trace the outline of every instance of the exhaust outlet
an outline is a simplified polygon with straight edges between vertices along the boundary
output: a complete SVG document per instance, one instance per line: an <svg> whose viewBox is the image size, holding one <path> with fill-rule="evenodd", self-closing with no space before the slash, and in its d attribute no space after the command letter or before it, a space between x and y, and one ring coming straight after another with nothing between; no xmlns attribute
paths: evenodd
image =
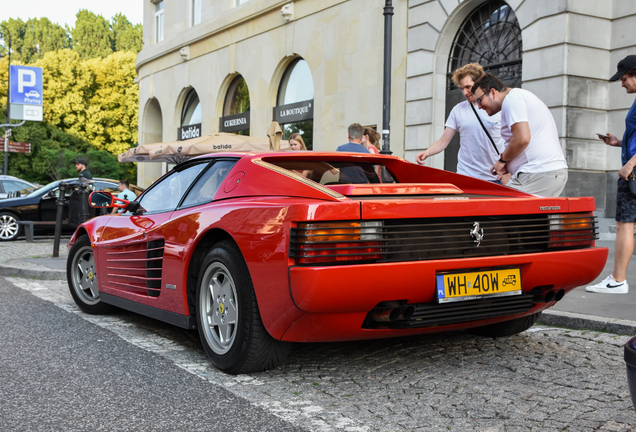
<svg viewBox="0 0 636 432"><path fill-rule="evenodd" d="M565 293L566 292L562 289L558 291L555 296L555 301L559 301L564 297Z"/></svg>
<svg viewBox="0 0 636 432"><path fill-rule="evenodd" d="M550 291L545 294L545 302L548 303L554 301L555 295L554 291Z"/></svg>
<svg viewBox="0 0 636 432"><path fill-rule="evenodd" d="M407 306L402 313L402 315L403 319L408 320L409 320L413 317L415 309L414 310L414 306Z"/></svg>
<svg viewBox="0 0 636 432"><path fill-rule="evenodd" d="M381 322L392 322L396 321L399 317L401 313L399 306L394 308L387 308L379 309L374 312L372 316L374 321Z"/></svg>

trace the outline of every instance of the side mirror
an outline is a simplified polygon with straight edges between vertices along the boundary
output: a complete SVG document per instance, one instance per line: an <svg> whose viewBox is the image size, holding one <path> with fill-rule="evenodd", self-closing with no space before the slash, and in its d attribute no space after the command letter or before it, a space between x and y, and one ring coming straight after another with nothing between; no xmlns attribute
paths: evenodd
<svg viewBox="0 0 636 432"><path fill-rule="evenodd" d="M101 191L97 192L92 192L89 196L89 204L94 208L107 208L113 206L113 195L109 192L104 192Z"/></svg>

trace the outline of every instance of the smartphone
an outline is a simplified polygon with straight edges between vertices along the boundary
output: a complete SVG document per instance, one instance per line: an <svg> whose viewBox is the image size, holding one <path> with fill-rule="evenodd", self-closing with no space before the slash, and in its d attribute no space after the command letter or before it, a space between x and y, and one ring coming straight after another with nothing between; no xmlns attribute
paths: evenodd
<svg viewBox="0 0 636 432"><path fill-rule="evenodd" d="M601 133L597 133L597 137L598 135L601 138L608 139L611 138L607 135Z"/></svg>

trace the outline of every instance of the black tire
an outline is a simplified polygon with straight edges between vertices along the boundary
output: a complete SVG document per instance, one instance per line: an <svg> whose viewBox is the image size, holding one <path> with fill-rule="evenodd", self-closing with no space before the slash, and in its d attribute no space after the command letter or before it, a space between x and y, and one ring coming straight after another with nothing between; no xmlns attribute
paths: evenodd
<svg viewBox="0 0 636 432"><path fill-rule="evenodd" d="M523 332L533 326L541 314L539 311L538 313L511 320L489 325L468 329L467 332L476 335L488 337L502 337L509 336Z"/></svg>
<svg viewBox="0 0 636 432"><path fill-rule="evenodd" d="M250 275L246 264L238 247L232 241L222 241L215 245L205 257L198 278L196 294L196 314L198 331L205 351L217 368L231 374L248 373L272 369L283 363L292 344L274 339L267 331L262 322Z"/></svg>
<svg viewBox="0 0 636 432"><path fill-rule="evenodd" d="M98 282L93 250L89 239L87 235L81 235L73 245L69 253L67 261L67 279L71 295L78 306L82 311L91 314L104 314L112 311L114 307L102 302L99 297Z"/></svg>
<svg viewBox="0 0 636 432"><path fill-rule="evenodd" d="M0 241L13 241L17 239L21 231L21 227L19 224L20 218L13 213L9 212L0 212Z"/></svg>

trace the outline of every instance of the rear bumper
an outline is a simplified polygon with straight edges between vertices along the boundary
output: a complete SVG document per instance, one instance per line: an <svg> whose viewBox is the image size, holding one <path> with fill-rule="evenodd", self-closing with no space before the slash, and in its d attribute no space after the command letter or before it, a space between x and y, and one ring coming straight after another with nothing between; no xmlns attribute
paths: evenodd
<svg viewBox="0 0 636 432"><path fill-rule="evenodd" d="M502 317L463 324L413 330L374 330L362 329L362 324L367 313L379 303L385 301L406 300L408 304L435 302L435 272L479 269L511 266L520 267L523 291L527 292L538 286L549 286L553 289L569 291L594 280L604 268L608 254L608 248L595 248L588 249L502 256L413 262L353 265L326 267L290 267L290 292L297 307L306 313L288 329L283 339L301 341L362 339L458 329L514 318L515 316ZM534 305L531 310L519 316L537 312L546 308L549 304Z"/></svg>

